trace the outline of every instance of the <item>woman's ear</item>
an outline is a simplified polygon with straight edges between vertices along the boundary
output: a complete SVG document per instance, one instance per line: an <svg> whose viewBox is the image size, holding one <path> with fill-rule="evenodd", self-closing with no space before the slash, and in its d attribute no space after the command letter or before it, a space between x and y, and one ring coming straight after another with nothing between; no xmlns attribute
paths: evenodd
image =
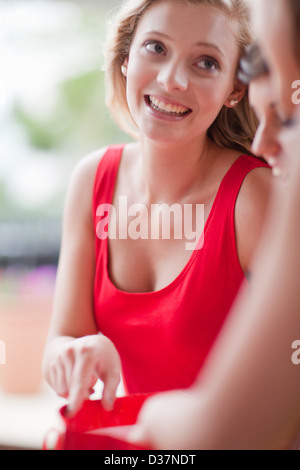
<svg viewBox="0 0 300 470"><path fill-rule="evenodd" d="M247 85L244 84L239 81L238 80L232 92L226 100L224 104L226 107L231 108L235 107L243 98L247 90Z"/></svg>

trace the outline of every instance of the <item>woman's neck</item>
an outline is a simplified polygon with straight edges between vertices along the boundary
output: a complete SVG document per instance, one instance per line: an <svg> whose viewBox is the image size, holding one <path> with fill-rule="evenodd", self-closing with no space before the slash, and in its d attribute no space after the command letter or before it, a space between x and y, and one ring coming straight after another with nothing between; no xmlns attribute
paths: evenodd
<svg viewBox="0 0 300 470"><path fill-rule="evenodd" d="M212 148L214 145L205 135L203 139L180 145L149 141L145 139L141 140L142 166L141 172L144 186L147 192L147 199L152 203L165 202L170 204L181 201L183 202L205 179L209 168L213 161L212 154Z"/></svg>

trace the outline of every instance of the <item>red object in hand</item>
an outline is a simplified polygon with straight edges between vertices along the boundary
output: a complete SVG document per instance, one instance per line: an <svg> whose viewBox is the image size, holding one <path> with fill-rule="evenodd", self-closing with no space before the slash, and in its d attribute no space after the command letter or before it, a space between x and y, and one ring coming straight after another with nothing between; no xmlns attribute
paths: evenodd
<svg viewBox="0 0 300 470"><path fill-rule="evenodd" d="M60 413L64 423L65 431L61 433L55 448L57 450L146 450L146 446L138 446L128 441L127 437L136 421L140 410L144 402L150 395L148 394L139 394L116 398L113 411L106 411L102 405L101 400L86 400L78 413L74 416L69 418L67 414L67 405L60 409Z"/></svg>

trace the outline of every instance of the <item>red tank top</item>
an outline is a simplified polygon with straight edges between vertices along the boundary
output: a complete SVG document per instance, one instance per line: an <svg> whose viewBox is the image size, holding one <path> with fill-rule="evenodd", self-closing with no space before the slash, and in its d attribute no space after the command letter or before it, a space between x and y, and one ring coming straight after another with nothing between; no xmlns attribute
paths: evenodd
<svg viewBox="0 0 300 470"><path fill-rule="evenodd" d="M245 278L238 259L235 237L235 223L234 212L236 199L243 181L247 174L253 169L267 165L254 157L241 155L231 167L221 182L204 229L204 244L202 249L193 251L188 262L176 279L167 286L158 291L143 293L127 293L115 287L108 275L108 240L95 237L94 313L98 329L114 343L120 355L122 363L124 387L128 393L141 393L163 391L172 389L189 387L195 380L228 313L242 282ZM109 148L101 160L96 173L93 198L93 213L95 234L99 220L96 215L97 207L101 204L107 203L112 204L116 178L124 145L116 145Z"/></svg>

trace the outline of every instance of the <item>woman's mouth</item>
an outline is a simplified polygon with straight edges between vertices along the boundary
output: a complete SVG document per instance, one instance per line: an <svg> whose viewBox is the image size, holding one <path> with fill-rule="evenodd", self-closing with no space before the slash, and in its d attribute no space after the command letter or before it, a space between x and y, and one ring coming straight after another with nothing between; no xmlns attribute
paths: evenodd
<svg viewBox="0 0 300 470"><path fill-rule="evenodd" d="M177 104L164 101L163 99L153 95L146 95L145 98L146 102L153 110L169 116L178 117L183 117L191 113L192 111L191 109L186 107L182 105Z"/></svg>

